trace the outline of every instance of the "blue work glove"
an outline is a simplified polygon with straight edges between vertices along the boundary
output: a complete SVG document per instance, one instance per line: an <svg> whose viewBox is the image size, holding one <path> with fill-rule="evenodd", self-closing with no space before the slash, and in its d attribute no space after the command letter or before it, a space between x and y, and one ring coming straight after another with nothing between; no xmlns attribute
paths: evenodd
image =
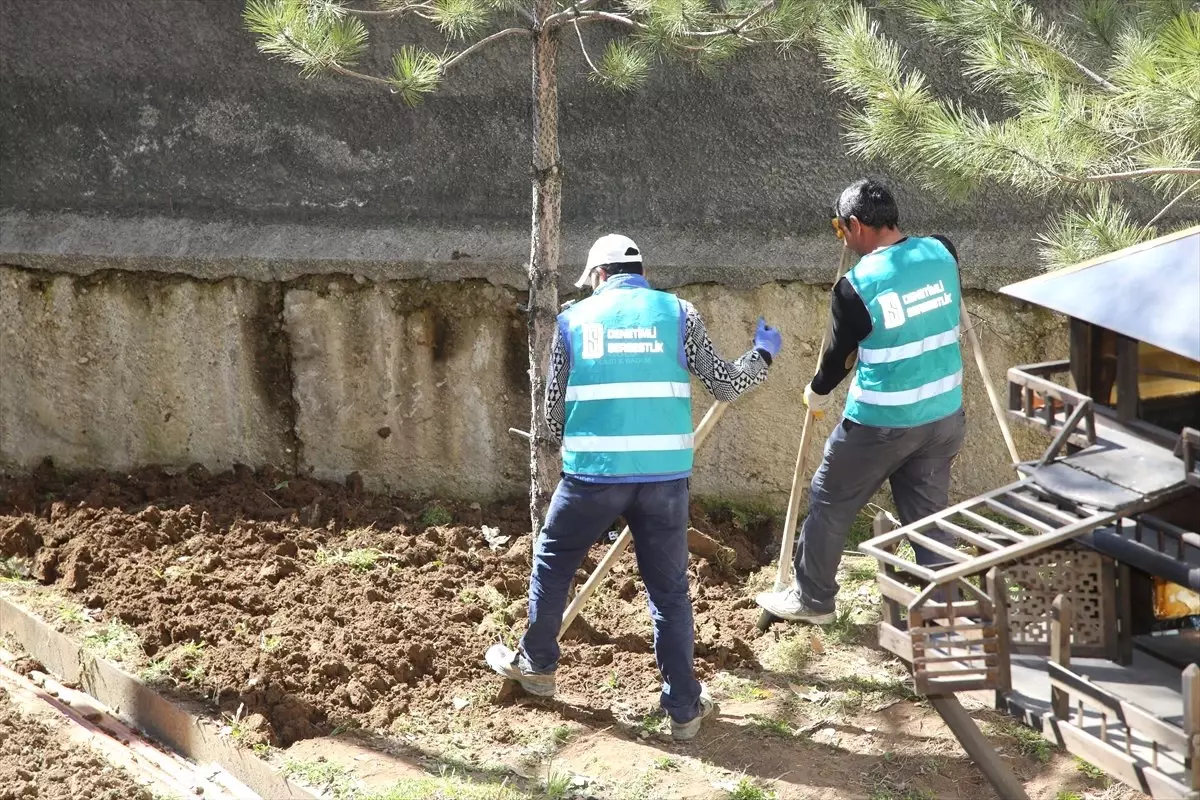
<svg viewBox="0 0 1200 800"><path fill-rule="evenodd" d="M760 317L757 326L754 339L754 348L763 350L768 353L773 360L776 357L782 346L782 336L778 330L767 325L764 318Z"/></svg>

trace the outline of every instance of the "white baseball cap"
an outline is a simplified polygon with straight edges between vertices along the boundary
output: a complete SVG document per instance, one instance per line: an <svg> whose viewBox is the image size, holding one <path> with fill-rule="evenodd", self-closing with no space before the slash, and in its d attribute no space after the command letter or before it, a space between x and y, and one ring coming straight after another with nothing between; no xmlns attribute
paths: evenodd
<svg viewBox="0 0 1200 800"><path fill-rule="evenodd" d="M601 237L594 243L589 251L586 266L575 284L576 288L582 288L587 282L593 270L598 267L610 264L642 264L642 258L640 250L634 241L628 237L617 234L608 234Z"/></svg>

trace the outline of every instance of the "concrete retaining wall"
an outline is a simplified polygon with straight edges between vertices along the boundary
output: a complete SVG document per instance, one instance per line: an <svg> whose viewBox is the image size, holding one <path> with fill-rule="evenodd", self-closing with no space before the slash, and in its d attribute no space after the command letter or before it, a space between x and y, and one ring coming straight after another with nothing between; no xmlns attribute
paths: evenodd
<svg viewBox="0 0 1200 800"><path fill-rule="evenodd" d="M154 273L105 272L82 276L0 266L0 465L28 469L48 455L63 467L122 469L155 462L181 468L196 461L216 471L240 462L256 466L270 463L335 480L358 470L373 488L456 497L487 498L522 494L528 478L525 442L507 433L508 426L527 428L526 334L519 293L481 282L370 281L342 276L309 277L288 282L262 282L233 278L211 282ZM828 287L790 281L741 290L717 285L684 285L678 293L698 305L721 352L730 358L749 348L754 322L761 313L784 332L784 349L766 384L735 404L699 457L694 491L708 496L781 502L787 496L802 417L801 389L811 374L827 313ZM974 291L967 300L979 320L994 380L1002 381L1007 366L1059 356L1065 341L1060 324L1048 315L988 293ZM1004 449L975 369L967 367L969 439L957 469L956 494L987 489L1009 476ZM697 383L696 420L709 402ZM1027 441L1026 456L1037 452L1038 442Z"/></svg>

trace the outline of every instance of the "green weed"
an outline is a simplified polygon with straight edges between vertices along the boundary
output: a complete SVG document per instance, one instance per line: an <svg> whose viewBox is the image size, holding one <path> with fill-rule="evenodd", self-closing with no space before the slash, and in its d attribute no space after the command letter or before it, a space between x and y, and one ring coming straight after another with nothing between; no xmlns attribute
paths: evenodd
<svg viewBox="0 0 1200 800"><path fill-rule="evenodd" d="M57 607L57 620L72 625L80 625L90 620L85 609L81 606L75 603L68 601L64 601Z"/></svg>
<svg viewBox="0 0 1200 800"><path fill-rule="evenodd" d="M450 511L439 505L434 505L424 510L420 519L421 524L427 527L447 525L453 522L453 517Z"/></svg>
<svg viewBox="0 0 1200 800"><path fill-rule="evenodd" d="M1109 778L1108 774L1101 768L1087 761L1080 758L1075 759L1077 771L1091 780L1096 781L1103 781L1107 782Z"/></svg>
<svg viewBox="0 0 1200 800"><path fill-rule="evenodd" d="M327 793L335 800L355 800L357 793L357 781L351 771L341 765L319 758L315 760L303 760L286 758L282 766L282 771L285 777L298 779L307 785Z"/></svg>
<svg viewBox="0 0 1200 800"><path fill-rule="evenodd" d="M869 796L869 800L936 800L936 796L925 790L903 787L884 786L874 789Z"/></svg>
<svg viewBox="0 0 1200 800"><path fill-rule="evenodd" d="M1084 795L1074 791L1062 790L1055 795L1055 800L1085 800Z"/></svg>
<svg viewBox="0 0 1200 800"><path fill-rule="evenodd" d="M138 676L143 682L151 685L164 682L168 677L170 673L170 664L164 659L155 659L139 671Z"/></svg>
<svg viewBox="0 0 1200 800"><path fill-rule="evenodd" d="M99 657L118 662L130 662L136 660L143 652L140 638L132 628L116 619L99 628L88 631L82 636L82 644L85 649Z"/></svg>
<svg viewBox="0 0 1200 800"><path fill-rule="evenodd" d="M1023 756L1034 760L1040 763L1046 763L1051 759L1052 748L1051 744L1041 733L1014 721L1006 721L990 726L989 734L1009 737L1014 740L1018 753Z"/></svg>
<svg viewBox="0 0 1200 800"><path fill-rule="evenodd" d="M31 573L27 561L23 559L15 557L9 558L0 558L0 582L26 582L30 580Z"/></svg>
<svg viewBox="0 0 1200 800"><path fill-rule="evenodd" d="M743 776L735 786L729 793L728 800L777 800L777 795L776 793L758 785L755 781L747 777Z"/></svg>
<svg viewBox="0 0 1200 800"><path fill-rule="evenodd" d="M771 736L782 738L789 738L793 737L795 732L790 723L785 720L772 717L768 717L753 715L749 718L749 724L756 730Z"/></svg>
<svg viewBox="0 0 1200 800"><path fill-rule="evenodd" d="M264 652L271 653L278 649L282 642L281 636L270 636L268 637L264 635L260 641L260 649Z"/></svg>
<svg viewBox="0 0 1200 800"><path fill-rule="evenodd" d="M571 775L550 770L547 774L544 785L545 796L551 800L562 800L570 794L572 781Z"/></svg>
<svg viewBox="0 0 1200 800"><path fill-rule="evenodd" d="M678 760L671 756L663 756L654 760L653 765L654 769L661 771L675 771L679 769L679 764Z"/></svg>
<svg viewBox="0 0 1200 800"><path fill-rule="evenodd" d="M533 800L529 795L503 784L484 784L476 783L468 778L461 778L452 772L444 772L442 775L403 780L383 789L372 790L359 794L355 800Z"/></svg>
<svg viewBox="0 0 1200 800"><path fill-rule="evenodd" d="M384 554L380 550L373 548L360 548L347 551L340 550L331 552L323 549L318 550L315 557L318 564L345 565L358 572L366 572L372 569Z"/></svg>
<svg viewBox="0 0 1200 800"><path fill-rule="evenodd" d="M798 676L813 659L813 651L810 637L807 631L799 630L786 632L768 651L764 656L764 664L773 671L791 676Z"/></svg>

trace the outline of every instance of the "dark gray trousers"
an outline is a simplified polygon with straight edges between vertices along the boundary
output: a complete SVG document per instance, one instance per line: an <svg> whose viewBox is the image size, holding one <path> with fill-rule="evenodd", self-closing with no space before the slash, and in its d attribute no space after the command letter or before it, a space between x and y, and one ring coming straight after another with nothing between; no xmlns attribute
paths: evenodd
<svg viewBox="0 0 1200 800"><path fill-rule="evenodd" d="M947 507L951 465L962 446L965 434L965 413L961 410L941 420L912 428L884 428L865 426L844 418L826 441L823 460L811 483L808 513L797 541L794 557L794 578L802 600L813 611L833 611L838 587L836 574L850 529L857 515L885 481L889 481L901 524L910 524ZM919 564L936 564L944 560L924 548L916 547L916 557ZM953 537L936 530L924 534L938 541L953 545Z"/></svg>

